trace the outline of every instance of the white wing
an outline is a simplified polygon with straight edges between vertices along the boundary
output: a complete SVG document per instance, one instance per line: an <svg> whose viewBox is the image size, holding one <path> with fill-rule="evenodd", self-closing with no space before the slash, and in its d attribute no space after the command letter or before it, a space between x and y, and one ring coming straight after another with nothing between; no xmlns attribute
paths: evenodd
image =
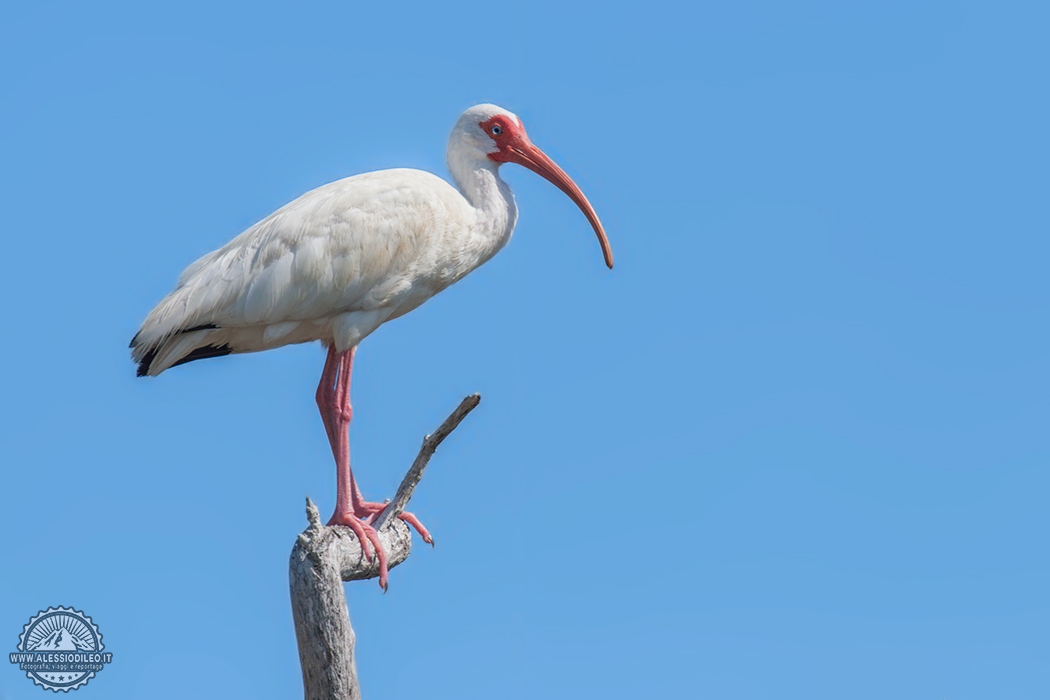
<svg viewBox="0 0 1050 700"><path fill-rule="evenodd" d="M180 277L176 289L152 310L132 343L134 359L140 363L139 373L154 375L180 362L232 352L250 352L308 340L334 340L340 330L355 342L387 319L410 310L456 280L457 242L474 223L475 211L460 194L442 179L423 171L399 169L361 174L317 188L276 211L222 247L191 264Z"/></svg>

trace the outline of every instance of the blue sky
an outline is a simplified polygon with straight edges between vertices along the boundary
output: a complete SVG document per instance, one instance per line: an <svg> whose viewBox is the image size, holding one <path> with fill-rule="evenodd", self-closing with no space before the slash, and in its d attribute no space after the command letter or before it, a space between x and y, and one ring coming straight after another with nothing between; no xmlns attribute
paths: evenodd
<svg viewBox="0 0 1050 700"><path fill-rule="evenodd" d="M5 321L0 526L6 545L0 588L0 638L11 652L28 617L51 605L73 605L94 617L115 660L77 698L291 698L302 692L287 594L287 560L309 493L326 512L334 505L334 468L312 396L324 357L313 345L198 363L136 381L126 342L187 264L308 189L355 172L408 165L444 174L444 143L461 110L494 101L520 114L533 139L577 179L606 224L618 265L609 273L585 219L559 191L523 168L504 167L522 212L514 240L491 262L417 311L380 329L360 347L354 380L353 464L368 497L391 495L420 442L468 392L484 401L438 452L412 505L438 540L393 571L386 597L374 582L347 585L365 697L494 698L1038 698L1048 694L1050 592L1047 279L1050 169L1047 10L1039 3L916 2L672 3L658 0L631 7L570 3L21 3L6 7L0 29L0 197L3 204ZM0 700L41 697L14 665L0 667Z"/></svg>

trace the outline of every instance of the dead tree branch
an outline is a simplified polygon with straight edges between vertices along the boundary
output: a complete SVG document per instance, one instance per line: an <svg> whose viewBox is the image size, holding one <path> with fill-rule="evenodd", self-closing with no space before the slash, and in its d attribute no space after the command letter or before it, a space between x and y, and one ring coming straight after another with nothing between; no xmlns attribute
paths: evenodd
<svg viewBox="0 0 1050 700"><path fill-rule="evenodd" d="M433 434L425 436L419 453L403 479L393 500L379 516L374 524L375 528L381 531L405 509L431 457L441 443L480 402L480 395L474 394L465 398Z"/></svg>
<svg viewBox="0 0 1050 700"><path fill-rule="evenodd" d="M351 626L342 582L379 577L378 560L365 560L359 541L349 528L323 526L316 507L308 497L306 508L309 527L298 537L291 554L289 572L292 608L303 678L305 700L357 700L361 697L354 658L355 636ZM388 566L392 569L408 557L411 547L410 531L407 525L397 517L405 508L422 477L424 469L438 446L480 402L480 397L476 394L466 398L433 434L425 437L419 453L402 482L393 500L373 524L388 555Z"/></svg>

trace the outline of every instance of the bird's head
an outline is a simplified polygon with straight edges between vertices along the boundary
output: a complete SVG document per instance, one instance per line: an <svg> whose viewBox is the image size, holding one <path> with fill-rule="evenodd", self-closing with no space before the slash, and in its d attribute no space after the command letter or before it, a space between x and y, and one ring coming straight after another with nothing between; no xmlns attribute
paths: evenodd
<svg viewBox="0 0 1050 700"><path fill-rule="evenodd" d="M613 257L610 245L598 216L579 187L559 166L531 142L520 119L509 111L492 104L482 104L469 109L461 115L453 131L451 140L462 148L471 150L477 159L486 159L497 164L515 163L530 169L554 184L573 200L590 222L599 240L606 265L611 269L613 265Z"/></svg>

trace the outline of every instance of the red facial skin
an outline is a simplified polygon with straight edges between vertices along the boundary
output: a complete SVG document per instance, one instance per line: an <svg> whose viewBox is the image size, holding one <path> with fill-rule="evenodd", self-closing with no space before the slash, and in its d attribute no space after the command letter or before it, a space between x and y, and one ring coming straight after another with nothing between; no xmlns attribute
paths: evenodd
<svg viewBox="0 0 1050 700"><path fill-rule="evenodd" d="M580 189L564 171L530 141L523 127L516 120L504 115L498 115L478 124L493 141L497 148L495 152L489 153L487 157L496 162L512 162L523 166L535 172L554 184L573 200L585 215L592 226L599 240L606 265L611 269L613 265L612 251L603 227L596 213ZM500 134L492 134L493 127L499 127Z"/></svg>

